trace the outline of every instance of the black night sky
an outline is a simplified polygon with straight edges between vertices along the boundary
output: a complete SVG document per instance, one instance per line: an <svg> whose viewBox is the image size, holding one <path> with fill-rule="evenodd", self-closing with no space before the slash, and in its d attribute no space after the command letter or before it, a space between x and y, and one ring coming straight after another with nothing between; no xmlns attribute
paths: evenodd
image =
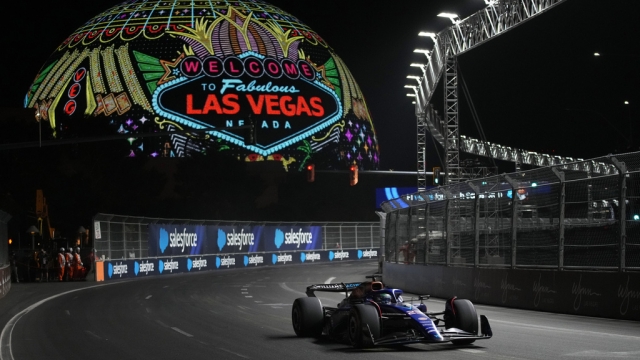
<svg viewBox="0 0 640 360"><path fill-rule="evenodd" d="M633 0L566 0L564 3L459 57L460 69L488 141L526 150L585 159L638 149L640 134L637 118L640 113L640 70L638 66L640 58L640 24L637 20L640 2ZM381 149L381 170L416 171L416 124L413 106L404 86L414 84L406 75L419 75L419 69L408 66L413 62L425 62L424 56L413 52L417 48L432 48L431 39L418 37L418 31L438 32L451 24L450 19L436 17L439 12L454 12L464 18L485 7L483 0L410 1L330 0L317 1L272 0L271 3L296 16L324 38L349 67L365 96L375 124ZM23 105L23 99L34 78L56 46L88 19L120 2L116 1L66 1L18 2L12 4L12 16L5 17L5 55L2 60L4 72L0 102L3 113L2 143L38 140L38 129L35 123L18 125L9 120ZM70 174L81 179L77 191L128 192L133 190L109 186L87 176L92 167L86 165L80 172L55 165L64 175L56 176L28 168L52 163L44 154L25 151L4 153L0 181L0 195L4 197L4 207L14 214L30 209L21 203L30 199L33 189L48 186L48 201L67 212L73 207L88 213L96 208L77 199L63 206L70 194L56 195L56 187L64 186L62 179ZM479 138L467 98L460 93L460 131L462 135ZM207 218L231 216L242 217L244 213L199 212L180 212L188 217L195 213ZM154 174L128 173L119 168L121 175L134 183ZM440 165L435 147L431 145L427 168ZM78 161L97 162L101 159L83 159L76 148L65 155ZM92 214L85 213L67 221L85 223ZM269 204L267 192L254 189L254 195ZM147 197L163 189L159 184L157 190L149 185ZM33 174L41 180L47 179L47 186L32 179ZM23 183L27 190L12 188L18 183ZM103 211L116 210L117 206L104 206ZM157 211L156 216L169 215L170 211ZM260 213L251 213L247 218L261 218ZM99 196L86 201L105 202ZM292 204L291 217L299 213ZM5 168L20 163L20 169ZM17 183L15 177L26 179ZM148 211L142 205L138 211ZM442 108L441 100L435 106Z"/></svg>

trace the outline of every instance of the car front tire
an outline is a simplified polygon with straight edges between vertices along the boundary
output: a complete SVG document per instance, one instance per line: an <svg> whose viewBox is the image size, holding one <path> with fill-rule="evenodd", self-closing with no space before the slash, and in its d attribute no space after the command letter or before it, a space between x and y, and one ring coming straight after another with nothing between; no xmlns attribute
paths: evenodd
<svg viewBox="0 0 640 360"><path fill-rule="evenodd" d="M348 327L349 338L352 345L356 348L365 348L373 346L373 342L372 338L376 339L380 337L380 318L378 312L375 307L368 305L358 304L353 306L350 312Z"/></svg>
<svg viewBox="0 0 640 360"><path fill-rule="evenodd" d="M455 314L454 327L467 332L478 335L478 318L476 310L472 302L465 299L455 299L453 303ZM470 339L462 339L458 340L452 340L452 343L456 345L467 345L472 343L476 340Z"/></svg>

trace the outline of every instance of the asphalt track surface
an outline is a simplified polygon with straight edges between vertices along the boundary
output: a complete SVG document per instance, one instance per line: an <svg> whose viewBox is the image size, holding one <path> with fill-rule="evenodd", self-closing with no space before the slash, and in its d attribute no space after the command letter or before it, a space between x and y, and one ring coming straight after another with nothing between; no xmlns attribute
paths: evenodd
<svg viewBox="0 0 640 360"><path fill-rule="evenodd" d="M419 344L399 347L356 350L347 345L323 339L296 338L290 320L291 306L295 298L304 296L305 287L313 283L362 281L376 270L376 262L336 263L204 272L199 274L165 276L134 281L24 284L15 284L10 293L0 301L0 323L2 327L0 360L51 359L279 359L434 359L640 359L640 323L636 322L545 313L478 305L478 312L488 316L495 337L466 346ZM334 305L342 298L338 293L323 293L318 295L323 303ZM440 311L445 307L442 299L433 299L426 302L430 311Z"/></svg>

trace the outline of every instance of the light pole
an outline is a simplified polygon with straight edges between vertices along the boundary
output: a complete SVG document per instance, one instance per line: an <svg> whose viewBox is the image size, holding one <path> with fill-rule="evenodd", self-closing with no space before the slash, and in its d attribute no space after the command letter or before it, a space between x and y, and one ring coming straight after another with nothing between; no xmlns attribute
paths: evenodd
<svg viewBox="0 0 640 360"><path fill-rule="evenodd" d="M80 246L82 245L83 235L86 231L86 229L82 226L80 226L77 230L77 231L79 235L80 244L78 245Z"/></svg>
<svg viewBox="0 0 640 360"><path fill-rule="evenodd" d="M627 109L627 112L629 124L629 150L632 151L633 149L633 125L631 115L630 102L628 101L624 101L624 103Z"/></svg>
<svg viewBox="0 0 640 360"><path fill-rule="evenodd" d="M39 231L37 227L33 225L32 225L27 229L27 233L30 233L32 238L32 251L35 251L35 234L39 234Z"/></svg>

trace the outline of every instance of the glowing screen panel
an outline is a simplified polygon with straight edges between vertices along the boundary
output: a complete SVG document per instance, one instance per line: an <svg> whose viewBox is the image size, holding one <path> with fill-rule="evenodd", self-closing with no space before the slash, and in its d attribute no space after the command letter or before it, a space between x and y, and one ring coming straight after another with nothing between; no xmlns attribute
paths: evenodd
<svg viewBox="0 0 640 360"><path fill-rule="evenodd" d="M126 138L113 148L130 157L181 157L218 152L246 162L263 161L280 162L285 170L300 169L312 159L318 167L342 169L354 164L363 169L377 169L380 161L376 132L364 97L345 64L321 37L293 16L263 1L147 1L137 0L124 3L107 10L87 22L61 44L41 69L25 98L25 107L34 108L37 118L48 123L55 138L124 134ZM254 141L249 141L245 127L252 123L255 128ZM159 132L176 133L157 137L144 136Z"/></svg>

